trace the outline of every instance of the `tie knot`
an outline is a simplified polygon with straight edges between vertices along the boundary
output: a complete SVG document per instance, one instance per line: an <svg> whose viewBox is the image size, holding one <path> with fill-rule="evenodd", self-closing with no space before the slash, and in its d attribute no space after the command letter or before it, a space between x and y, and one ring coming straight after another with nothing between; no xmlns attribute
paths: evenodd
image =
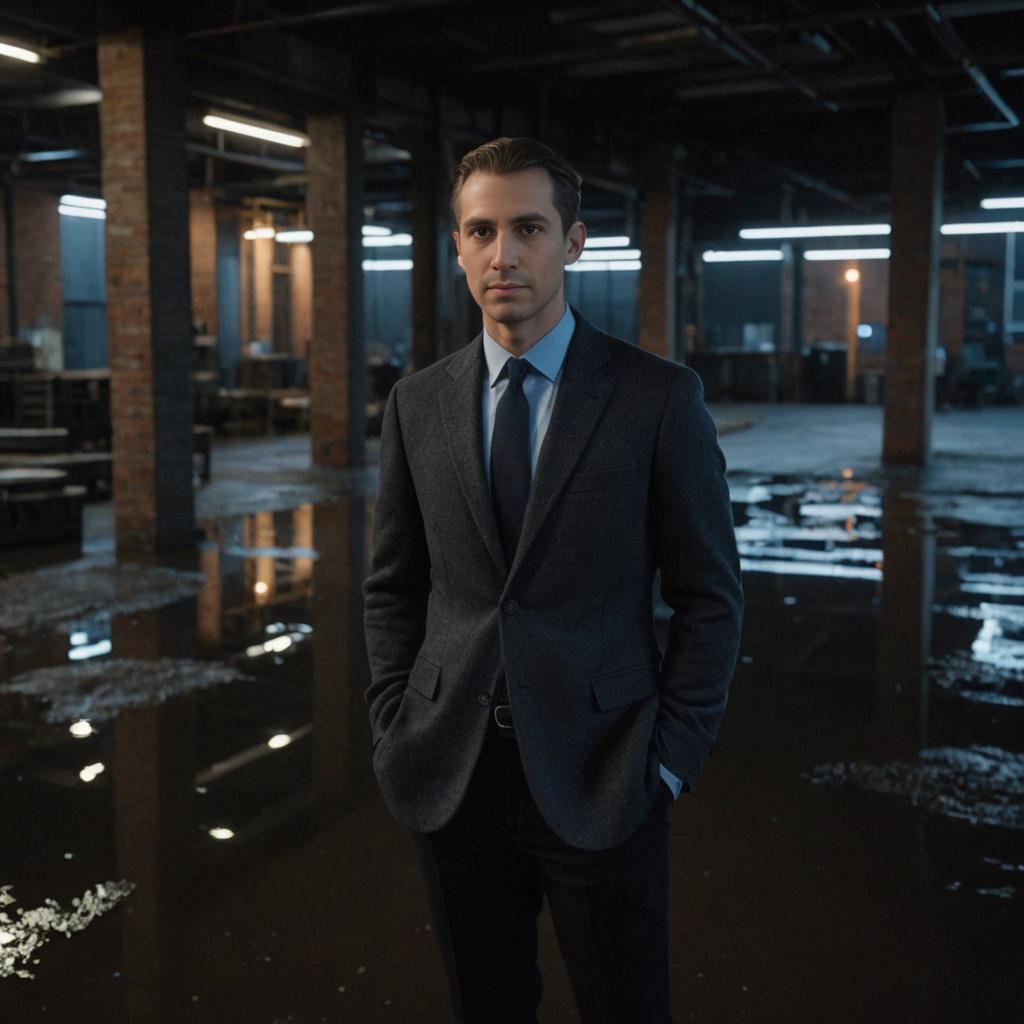
<svg viewBox="0 0 1024 1024"><path fill-rule="evenodd" d="M505 363L506 371L511 384L516 384L521 383L523 379L530 371L530 363L524 358L510 357Z"/></svg>

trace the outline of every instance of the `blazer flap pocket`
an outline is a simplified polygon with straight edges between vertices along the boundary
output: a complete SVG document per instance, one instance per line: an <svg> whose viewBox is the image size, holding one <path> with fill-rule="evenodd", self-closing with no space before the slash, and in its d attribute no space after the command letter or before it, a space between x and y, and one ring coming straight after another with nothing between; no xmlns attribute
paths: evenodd
<svg viewBox="0 0 1024 1024"><path fill-rule="evenodd" d="M651 663L644 665L636 666L597 676L592 679L592 687L597 705L603 711L618 708L654 694L657 689L659 667L657 663Z"/></svg>
<svg viewBox="0 0 1024 1024"><path fill-rule="evenodd" d="M635 478L637 470L637 464L635 461L627 465L605 469L593 470L577 473L574 477L569 487L570 492L608 489L627 484Z"/></svg>
<svg viewBox="0 0 1024 1024"><path fill-rule="evenodd" d="M430 700L434 700L437 689L440 667L432 663L421 656L418 656L408 678L408 685L418 693Z"/></svg>

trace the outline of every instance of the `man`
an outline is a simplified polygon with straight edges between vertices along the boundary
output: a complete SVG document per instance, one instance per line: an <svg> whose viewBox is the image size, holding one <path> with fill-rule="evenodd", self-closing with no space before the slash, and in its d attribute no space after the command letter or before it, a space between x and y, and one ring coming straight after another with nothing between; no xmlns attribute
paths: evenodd
<svg viewBox="0 0 1024 1024"><path fill-rule="evenodd" d="M536 924L545 894L584 1024L669 1022L667 807L681 789L692 789L717 735L736 658L743 605L731 510L716 433L694 372L602 332L564 300L564 268L578 259L587 239L579 214L580 178L559 155L535 140L499 138L465 155L453 184L454 240L470 292L483 312L483 331L467 347L396 383L383 416L372 566L363 588L371 680L368 690L374 769L389 809L413 834L458 1020L483 1024L535 1021L541 994ZM653 620L653 583L659 569L662 595L673 611L665 655L659 651Z"/></svg>

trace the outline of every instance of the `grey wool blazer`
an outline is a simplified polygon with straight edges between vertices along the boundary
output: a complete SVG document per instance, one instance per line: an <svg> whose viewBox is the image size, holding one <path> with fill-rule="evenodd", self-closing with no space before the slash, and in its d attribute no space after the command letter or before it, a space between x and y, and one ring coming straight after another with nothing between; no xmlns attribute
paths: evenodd
<svg viewBox="0 0 1024 1024"><path fill-rule="evenodd" d="M367 690L375 775L391 813L412 832L431 832L448 823L463 799L485 735L500 674L504 668L524 773L539 810L554 833L576 847L595 851L621 843L646 821L660 785L659 760L692 789L715 742L736 661L743 605L738 558L723 457L696 373L601 331L573 307L577 325L565 357L556 402L535 470L518 548L510 567L505 561L483 465L481 396L485 363L481 334L460 350L398 381L386 401L380 444L380 476L369 574L363 583L364 625L371 677ZM653 615L655 573L671 615L666 651L659 651Z"/></svg>

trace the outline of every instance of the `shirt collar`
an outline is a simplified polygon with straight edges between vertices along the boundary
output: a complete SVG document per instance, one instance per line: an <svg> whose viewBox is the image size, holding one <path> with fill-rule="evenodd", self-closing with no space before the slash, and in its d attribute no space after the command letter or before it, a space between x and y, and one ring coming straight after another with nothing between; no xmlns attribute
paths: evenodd
<svg viewBox="0 0 1024 1024"><path fill-rule="evenodd" d="M523 357L530 363L532 367L553 382L556 380L564 360L570 341L575 329L575 319L567 302L562 317L554 327L530 347ZM483 330L483 343L489 378L489 386L493 387L507 359L512 358L511 354L490 336L485 326Z"/></svg>

